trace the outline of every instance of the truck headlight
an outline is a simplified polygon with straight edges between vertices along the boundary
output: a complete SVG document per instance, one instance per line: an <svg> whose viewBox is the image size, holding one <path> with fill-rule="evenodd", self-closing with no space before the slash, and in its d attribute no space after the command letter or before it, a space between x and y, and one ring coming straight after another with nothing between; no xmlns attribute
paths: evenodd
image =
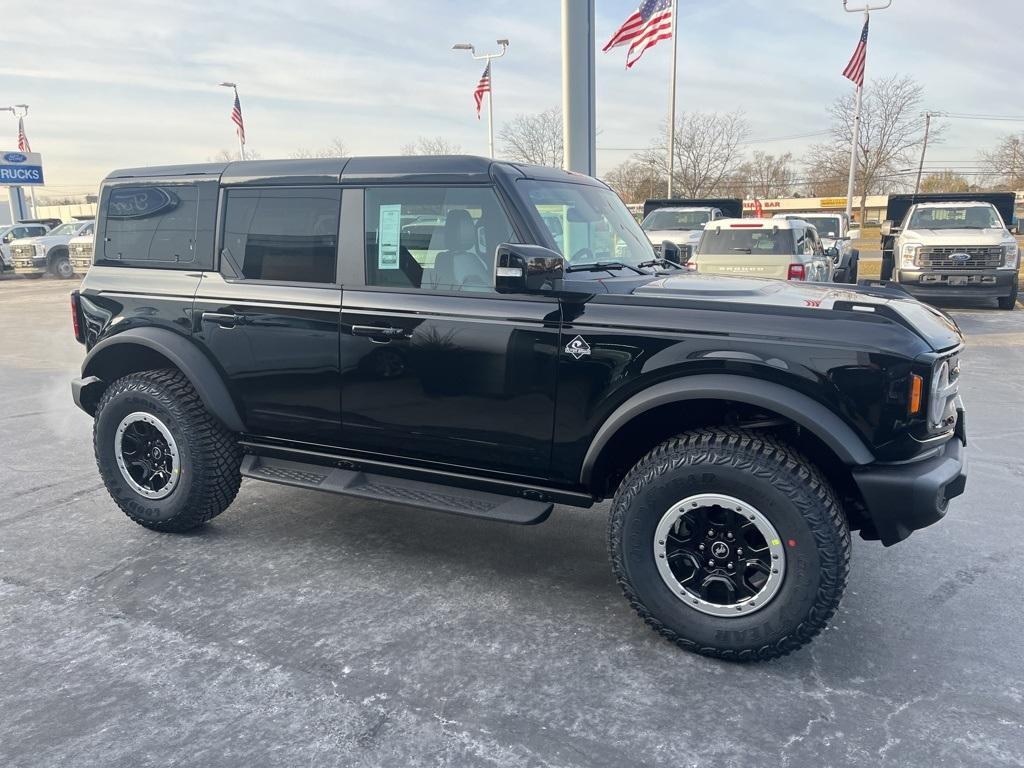
<svg viewBox="0 0 1024 768"><path fill-rule="evenodd" d="M37 255L40 257L45 257L47 250L47 246L44 244L38 244L36 247Z"/></svg>
<svg viewBox="0 0 1024 768"><path fill-rule="evenodd" d="M1002 267L1008 269L1015 269L1018 267L1019 259L1019 246L1015 240L1013 243L1006 243L1003 247L1004 258Z"/></svg>
<svg viewBox="0 0 1024 768"><path fill-rule="evenodd" d="M916 260L921 248L924 247L919 243L905 243L901 249L901 268L906 269L913 269L916 265Z"/></svg>
<svg viewBox="0 0 1024 768"><path fill-rule="evenodd" d="M955 401L958 393L959 383L959 361L955 358L939 362L932 375L928 403L928 418L929 426L936 429L943 428L951 417L955 417Z"/></svg>

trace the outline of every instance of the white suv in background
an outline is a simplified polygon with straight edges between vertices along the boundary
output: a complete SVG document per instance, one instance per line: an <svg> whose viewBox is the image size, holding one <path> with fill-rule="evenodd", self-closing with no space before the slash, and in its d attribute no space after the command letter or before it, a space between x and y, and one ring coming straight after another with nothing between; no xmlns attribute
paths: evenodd
<svg viewBox="0 0 1024 768"><path fill-rule="evenodd" d="M770 278L816 282L832 282L834 263L825 250L815 228L806 222L798 219L743 218L712 221L705 226L695 256L691 261L698 273Z"/></svg>

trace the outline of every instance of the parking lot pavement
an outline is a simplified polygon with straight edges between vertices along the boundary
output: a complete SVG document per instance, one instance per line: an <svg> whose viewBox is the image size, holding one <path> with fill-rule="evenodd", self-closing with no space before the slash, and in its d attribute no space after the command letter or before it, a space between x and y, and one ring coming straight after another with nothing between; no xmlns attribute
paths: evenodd
<svg viewBox="0 0 1024 768"><path fill-rule="evenodd" d="M1024 522L1020 380L1024 377L1024 313L965 307L952 311L970 339L961 375L969 413L970 475L966 496L955 501L946 520L891 549L856 539L849 590L831 627L809 647L776 662L746 666L717 662L682 652L653 634L628 607L611 575L605 550L605 506L586 511L559 507L544 526L518 528L245 481L234 506L199 533L181 536L155 534L130 523L108 498L94 467L89 421L71 402L68 384L83 354L70 335L66 281L0 282L0 766L463 766L1019 766L1024 764L1024 669L1020 662L1024 615L1019 603Z"/></svg>

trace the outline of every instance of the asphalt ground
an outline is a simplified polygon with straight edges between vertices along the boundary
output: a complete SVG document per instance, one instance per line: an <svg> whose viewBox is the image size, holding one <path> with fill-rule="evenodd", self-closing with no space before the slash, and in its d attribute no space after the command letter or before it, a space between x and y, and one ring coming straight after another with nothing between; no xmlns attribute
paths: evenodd
<svg viewBox="0 0 1024 768"><path fill-rule="evenodd" d="M611 575L605 544L606 509L558 509L543 526L520 528L245 481L234 505L198 534L154 534L128 521L107 496L94 465L90 420L73 406L68 385L83 355L71 335L67 304L70 281L0 281L0 766L588 766L1024 766L1024 612L1021 608L1024 428L1020 424L1024 370L1024 312L965 306L952 311L970 339L961 377L969 415L970 482L944 521L889 549L856 538L849 587L833 625L808 647L781 660L752 666L717 662L680 651L651 632L628 607Z"/></svg>

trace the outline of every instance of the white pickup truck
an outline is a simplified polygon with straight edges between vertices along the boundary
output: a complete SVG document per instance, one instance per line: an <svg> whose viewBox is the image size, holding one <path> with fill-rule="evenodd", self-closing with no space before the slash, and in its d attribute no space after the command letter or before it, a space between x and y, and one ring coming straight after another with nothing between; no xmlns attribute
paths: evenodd
<svg viewBox="0 0 1024 768"><path fill-rule="evenodd" d="M724 198L720 199L679 199L647 200L644 204L644 217L641 226L651 243L657 256L662 256L662 243L667 240L677 246L681 262L686 263L695 253L704 228L708 223L730 217L742 217L742 200Z"/></svg>
<svg viewBox="0 0 1024 768"><path fill-rule="evenodd" d="M882 278L895 280L908 292L921 300L978 297L996 298L1001 309L1013 310L1017 302L1020 259L1018 243L1005 224L1013 209L1014 193L974 194L900 195L890 196L886 220L881 227L883 258Z"/></svg>

